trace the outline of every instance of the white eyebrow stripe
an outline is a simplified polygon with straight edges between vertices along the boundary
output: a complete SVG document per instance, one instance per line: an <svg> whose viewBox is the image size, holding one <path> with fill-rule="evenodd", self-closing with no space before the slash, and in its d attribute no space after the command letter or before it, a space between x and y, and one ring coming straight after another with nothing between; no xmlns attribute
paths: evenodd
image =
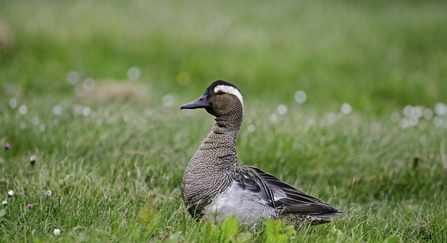
<svg viewBox="0 0 447 243"><path fill-rule="evenodd" d="M225 85L219 85L214 88L214 92L217 93L218 91L222 91L222 92L231 94L236 96L240 101L243 106L243 99L242 95L239 90L231 86Z"/></svg>

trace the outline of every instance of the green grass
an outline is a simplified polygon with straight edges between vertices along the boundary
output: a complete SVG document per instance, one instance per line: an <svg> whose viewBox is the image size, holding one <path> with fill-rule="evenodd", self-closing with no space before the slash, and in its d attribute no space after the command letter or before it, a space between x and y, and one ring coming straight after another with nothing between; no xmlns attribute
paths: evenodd
<svg viewBox="0 0 447 243"><path fill-rule="evenodd" d="M0 156L0 200L7 199L8 205L0 210L0 242L145 242L150 241L215 242L217 229L207 223L197 224L187 213L181 199L180 186L183 172L190 158L210 130L213 120L205 111L181 112L179 106L198 97L213 80L222 78L237 84L244 94L245 118L238 142L238 157L241 163L259 167L304 191L326 201L348 214L331 224L305 228L293 234L290 240L299 242L446 242L447 159L446 128L420 117L418 125L402 129L401 123L391 119L393 113L403 118L402 109L407 104L432 108L439 102L447 103L447 25L447 4L442 1L335 1L286 1L279 4L264 2L212 2L80 1L73 4L47 1L0 1L0 103L0 146L9 141L13 148ZM245 233L247 229L240 229L239 238L263 242L266 238L263 232ZM95 91L82 96L77 95L88 77L95 79ZM137 82L128 81L127 70L134 65L142 74ZM293 99L296 90L304 90L309 98L300 106ZM79 74L79 83L72 85L66 81L68 73L74 70ZM346 101L353 107L353 113L342 115L339 106ZM278 104L285 104L289 111L282 116L276 112ZM36 165L30 166L30 155L37 155ZM15 190L15 197L7 198L8 190ZM52 235L55 228L61 229L61 236ZM334 115L338 118L333 124L327 119ZM47 190L53 191L51 198L44 195ZM91 111L86 117L81 111ZM256 129L250 133L249 125ZM53 114L60 108L61 114Z"/></svg>

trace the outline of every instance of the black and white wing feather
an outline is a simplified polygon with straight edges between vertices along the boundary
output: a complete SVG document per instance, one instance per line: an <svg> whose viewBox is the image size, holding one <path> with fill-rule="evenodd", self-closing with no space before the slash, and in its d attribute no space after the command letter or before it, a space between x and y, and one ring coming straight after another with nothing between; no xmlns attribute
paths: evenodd
<svg viewBox="0 0 447 243"><path fill-rule="evenodd" d="M311 215L326 218L330 221L330 218L342 216L345 214L339 211L331 206L314 197L306 194L283 182L277 178L257 168L249 166L241 166L238 175L236 179L241 187L247 190L257 193L267 205L276 209L279 213L286 214L296 214Z"/></svg>

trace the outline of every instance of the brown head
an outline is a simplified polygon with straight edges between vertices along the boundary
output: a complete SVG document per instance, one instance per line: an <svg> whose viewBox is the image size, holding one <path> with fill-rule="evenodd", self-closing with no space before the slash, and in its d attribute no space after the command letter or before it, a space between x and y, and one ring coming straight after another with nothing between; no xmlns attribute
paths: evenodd
<svg viewBox="0 0 447 243"><path fill-rule="evenodd" d="M243 98L241 93L239 89L234 85L226 81L222 80L217 80L210 85L206 90L204 94L196 100L192 102L185 104L180 107L182 109L188 109L205 108L207 112L217 117L236 115L242 115L243 111Z"/></svg>

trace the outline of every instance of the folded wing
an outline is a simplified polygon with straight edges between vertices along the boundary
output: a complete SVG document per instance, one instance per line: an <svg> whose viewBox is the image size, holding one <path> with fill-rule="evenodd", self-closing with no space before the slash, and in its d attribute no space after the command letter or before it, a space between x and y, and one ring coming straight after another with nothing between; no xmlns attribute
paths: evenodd
<svg viewBox="0 0 447 243"><path fill-rule="evenodd" d="M237 180L240 186L253 192L257 193L266 204L276 209L281 214L299 214L318 217L321 220L330 220L330 218L344 216L343 212L339 211L330 205L323 202L321 200L306 194L283 182L277 178L257 168L248 166L241 166Z"/></svg>

